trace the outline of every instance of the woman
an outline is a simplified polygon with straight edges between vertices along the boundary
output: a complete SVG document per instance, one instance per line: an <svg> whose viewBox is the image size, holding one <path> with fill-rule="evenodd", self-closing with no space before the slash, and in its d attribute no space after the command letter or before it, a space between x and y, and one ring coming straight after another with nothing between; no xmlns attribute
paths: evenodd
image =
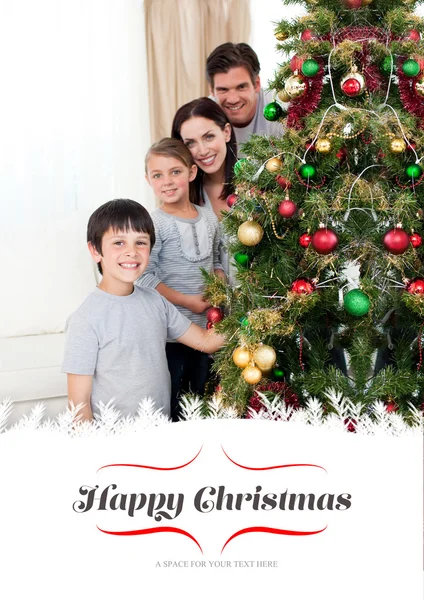
<svg viewBox="0 0 424 600"><path fill-rule="evenodd" d="M223 217L222 212L229 210L225 199L234 192L234 187L232 182L234 165L237 160L237 150L235 133L225 114L216 102L206 97L202 97L185 104L177 111L172 124L172 137L182 140L191 152L194 161L198 168L198 173L194 182L199 204L211 208L220 221ZM234 283L230 267L226 239L222 234L221 261L230 283Z"/></svg>

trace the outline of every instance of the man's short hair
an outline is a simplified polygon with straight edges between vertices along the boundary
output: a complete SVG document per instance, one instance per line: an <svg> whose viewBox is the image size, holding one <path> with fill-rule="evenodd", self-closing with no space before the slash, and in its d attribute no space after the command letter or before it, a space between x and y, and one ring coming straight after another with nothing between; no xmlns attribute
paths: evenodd
<svg viewBox="0 0 424 600"><path fill-rule="evenodd" d="M139 233L145 233L149 235L150 239L150 249L152 249L155 243L155 232L153 222L147 210L139 203L133 200L127 199L115 199L104 204L94 211L89 220L87 228L87 240L97 251L100 255L102 252L102 239L104 235L110 228L115 231L123 231L127 232L131 229ZM99 272L103 275L100 263L98 263Z"/></svg>
<svg viewBox="0 0 424 600"><path fill-rule="evenodd" d="M206 76L208 81L212 88L214 87L214 75L218 73L227 73L231 68L240 67L246 68L249 73L252 83L255 84L258 75L260 71L260 64L257 55L251 47L245 43L238 43L236 44L229 42L217 46L211 53L207 59L206 64Z"/></svg>

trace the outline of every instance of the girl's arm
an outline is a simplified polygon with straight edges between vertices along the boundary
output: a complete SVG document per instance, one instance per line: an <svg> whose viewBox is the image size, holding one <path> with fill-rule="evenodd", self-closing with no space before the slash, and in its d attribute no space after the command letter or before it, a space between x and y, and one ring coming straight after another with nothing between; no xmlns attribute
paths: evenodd
<svg viewBox="0 0 424 600"><path fill-rule="evenodd" d="M162 234L160 221L153 219L155 227L156 241L151 253L148 266L145 272L138 281L139 284L147 287L154 288L172 304L184 307L195 313L199 314L211 307L210 303L204 300L201 294L195 295L189 295L178 291L164 284L157 275L159 270L160 256L162 245Z"/></svg>
<svg viewBox="0 0 424 600"><path fill-rule="evenodd" d="M183 306L195 313L200 314L212 306L208 301L204 300L201 294L197 295L188 295L173 289L160 282L155 289L170 302L175 305Z"/></svg>

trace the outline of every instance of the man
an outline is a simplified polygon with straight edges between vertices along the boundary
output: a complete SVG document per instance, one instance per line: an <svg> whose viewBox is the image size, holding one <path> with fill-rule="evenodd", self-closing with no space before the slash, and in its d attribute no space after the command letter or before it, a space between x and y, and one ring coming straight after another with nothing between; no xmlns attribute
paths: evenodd
<svg viewBox="0 0 424 600"><path fill-rule="evenodd" d="M260 65L257 55L249 45L244 43L233 44L228 42L220 45L207 57L206 68L206 74L211 90L211 96L221 107L227 116L235 131L238 146L248 140L252 134L281 136L283 132L282 123L267 121L263 115L263 110L266 105L273 101L273 92L264 92L260 85Z"/></svg>

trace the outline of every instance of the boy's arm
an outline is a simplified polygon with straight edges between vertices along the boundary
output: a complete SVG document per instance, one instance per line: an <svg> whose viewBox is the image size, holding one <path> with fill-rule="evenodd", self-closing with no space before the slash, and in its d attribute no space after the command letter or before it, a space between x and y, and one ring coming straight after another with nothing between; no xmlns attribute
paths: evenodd
<svg viewBox="0 0 424 600"><path fill-rule="evenodd" d="M197 325L192 323L183 335L179 337L176 341L186 345L196 350L199 350L207 354L215 352L225 344L225 338L223 335L214 333L210 330L206 330Z"/></svg>
<svg viewBox="0 0 424 600"><path fill-rule="evenodd" d="M80 375L67 373L68 395L68 402L73 404L74 406L83 405L78 412L78 416L82 420L92 420L93 416L90 399L91 399L92 386L93 376L89 375Z"/></svg>

